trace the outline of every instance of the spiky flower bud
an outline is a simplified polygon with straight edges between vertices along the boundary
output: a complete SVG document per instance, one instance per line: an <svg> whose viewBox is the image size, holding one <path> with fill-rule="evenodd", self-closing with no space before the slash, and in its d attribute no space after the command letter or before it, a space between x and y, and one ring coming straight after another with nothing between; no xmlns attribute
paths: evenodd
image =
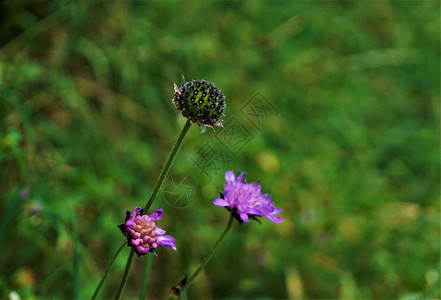
<svg viewBox="0 0 441 300"><path fill-rule="evenodd" d="M204 133L206 127L221 126L226 104L225 101L225 97L221 91L213 84L204 80L193 80L186 83L183 77L183 84L179 89L175 83L174 86L175 95L172 101L176 108L181 111L183 116L189 119L192 124L197 123L201 128Z"/></svg>

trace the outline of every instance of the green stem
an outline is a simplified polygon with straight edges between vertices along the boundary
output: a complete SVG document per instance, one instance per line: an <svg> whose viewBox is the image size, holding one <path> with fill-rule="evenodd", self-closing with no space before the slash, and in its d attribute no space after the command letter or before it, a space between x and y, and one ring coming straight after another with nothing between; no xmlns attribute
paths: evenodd
<svg viewBox="0 0 441 300"><path fill-rule="evenodd" d="M165 178L168 173L182 143L188 131L191 126L190 120L187 120L166 162L162 170L153 190L147 203L144 209L144 213L147 213L154 201L156 196L160 189ZM116 299L120 298L125 286L130 269L134 251L131 251L130 255L127 261L124 274L120 285Z"/></svg>
<svg viewBox="0 0 441 300"><path fill-rule="evenodd" d="M210 260L214 253L217 248L226 235L230 229L234 219L232 215L231 214L226 227L226 228L217 240L215 244L198 268L190 277L184 286L180 291L181 295L183 293L190 287L192 283L198 275L204 268ZM173 297L169 298L172 299Z"/></svg>
<svg viewBox="0 0 441 300"><path fill-rule="evenodd" d="M188 131L191 125L190 121L188 119L182 130L168 158L166 163L163 168L158 179L150 197L145 207L144 208L144 213L147 213L151 206L169 170L174 160L179 149L182 144L182 142Z"/></svg>
<svg viewBox="0 0 441 300"><path fill-rule="evenodd" d="M124 241L115 253L111 260L110 260L108 264L105 272L96 289L92 297L92 300L96 298L110 270L119 254L122 250L127 244L127 243L128 242Z"/></svg>
<svg viewBox="0 0 441 300"><path fill-rule="evenodd" d="M128 276L129 274L132 261L135 252L132 248L128 257L124 273L119 286L115 299L119 300L121 297L123 291L127 282Z"/></svg>
<svg viewBox="0 0 441 300"><path fill-rule="evenodd" d="M139 300L144 300L145 298L147 288L149 280L152 263L153 257L153 255L147 255L146 259L146 263L143 277L141 289L139 297Z"/></svg>

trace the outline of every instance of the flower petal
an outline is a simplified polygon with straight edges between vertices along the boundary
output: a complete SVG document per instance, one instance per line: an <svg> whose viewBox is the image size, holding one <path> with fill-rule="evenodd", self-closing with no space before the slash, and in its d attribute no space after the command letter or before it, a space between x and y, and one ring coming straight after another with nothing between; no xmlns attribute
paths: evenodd
<svg viewBox="0 0 441 300"><path fill-rule="evenodd" d="M160 245L172 248L173 250L177 250L176 246L174 244L175 240L173 237L166 235L162 235L164 236L158 236L156 242Z"/></svg>
<svg viewBox="0 0 441 300"><path fill-rule="evenodd" d="M129 219L133 219L137 216L141 214L142 214L143 208L139 207L135 207L132 212Z"/></svg>
<svg viewBox="0 0 441 300"><path fill-rule="evenodd" d="M213 203L214 204L218 206L227 206L230 204L225 200L220 198L216 198Z"/></svg>
<svg viewBox="0 0 441 300"><path fill-rule="evenodd" d="M153 220L154 221L161 219L163 215L163 209L160 208L155 210L149 215Z"/></svg>
<svg viewBox="0 0 441 300"><path fill-rule="evenodd" d="M248 215L245 213L241 213L240 216L241 219L245 222L249 222Z"/></svg>
<svg viewBox="0 0 441 300"><path fill-rule="evenodd" d="M236 180L239 182L241 182L243 178L243 176L247 174L246 172L242 172L238 171L239 175ZM246 179L245 178L245 183L247 183Z"/></svg>
<svg viewBox="0 0 441 300"><path fill-rule="evenodd" d="M126 228L129 229L135 224L134 222L134 218L132 218L128 220L125 224Z"/></svg>
<svg viewBox="0 0 441 300"><path fill-rule="evenodd" d="M271 214L273 214L273 215L278 213L281 212L281 208L275 208Z"/></svg>
<svg viewBox="0 0 441 300"><path fill-rule="evenodd" d="M225 174L225 181L226 179L227 183L232 182L234 182L235 178L234 172L232 171L227 171Z"/></svg>
<svg viewBox="0 0 441 300"><path fill-rule="evenodd" d="M158 227L155 229L156 234L159 236L159 235L163 235L167 232L166 231Z"/></svg>
<svg viewBox="0 0 441 300"><path fill-rule="evenodd" d="M271 221L275 223L281 223L283 221L283 217L277 216L268 215L264 217L268 218Z"/></svg>

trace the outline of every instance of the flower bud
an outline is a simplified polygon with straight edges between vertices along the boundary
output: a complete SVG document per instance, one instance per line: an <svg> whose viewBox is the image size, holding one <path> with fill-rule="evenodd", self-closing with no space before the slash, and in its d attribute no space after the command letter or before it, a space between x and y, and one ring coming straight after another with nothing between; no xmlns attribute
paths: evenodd
<svg viewBox="0 0 441 300"><path fill-rule="evenodd" d="M169 247L176 251L176 246L174 245L175 239L169 235L164 235L166 231L158 227L155 222L163 217L163 209L156 209L151 215L144 215L142 207L135 207L131 214L128 210L125 223L118 225L123 234L127 237L127 245L133 248L138 255L139 256L147 254L149 252L154 252L158 245Z"/></svg>
<svg viewBox="0 0 441 300"><path fill-rule="evenodd" d="M213 84L204 80L193 80L186 83L183 77L183 84L179 89L175 83L174 86L175 95L172 101L176 108L181 111L183 116L189 119L192 124L197 123L201 128L203 133L205 131L205 127L221 126L226 105L225 101L225 97L221 91Z"/></svg>

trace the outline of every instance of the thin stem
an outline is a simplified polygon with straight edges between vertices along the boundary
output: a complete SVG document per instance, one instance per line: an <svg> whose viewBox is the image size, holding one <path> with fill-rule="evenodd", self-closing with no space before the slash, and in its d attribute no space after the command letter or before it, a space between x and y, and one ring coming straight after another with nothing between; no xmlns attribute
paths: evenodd
<svg viewBox="0 0 441 300"><path fill-rule="evenodd" d="M127 244L127 243L128 242L124 241L115 253L114 255L109 262L107 266L106 270L97 287L91 299L93 299L92 300L96 298L107 276L110 270L119 254L122 250Z"/></svg>
<svg viewBox="0 0 441 300"><path fill-rule="evenodd" d="M151 267L152 265L153 255L149 254L151 255L147 255L146 259L146 263L143 277L141 289L139 297L139 300L143 300L145 299L146 291L148 284L150 276Z"/></svg>
<svg viewBox="0 0 441 300"><path fill-rule="evenodd" d="M210 260L214 253L217 248L226 235L230 229L234 219L232 215L231 214L226 227L226 228L217 240L215 244L198 268L190 277L184 286L181 290L181 294L185 292L190 286L194 280L198 275L204 268Z"/></svg>
<svg viewBox="0 0 441 300"><path fill-rule="evenodd" d="M182 292L180 296L180 300L188 300L187 291L183 291L185 292Z"/></svg>
<svg viewBox="0 0 441 300"><path fill-rule="evenodd" d="M145 207L144 208L144 212L147 213L151 206L169 170L174 160L179 149L182 144L182 142L188 131L191 125L190 121L188 119L182 130L164 166L157 181L150 197Z"/></svg>
<svg viewBox="0 0 441 300"><path fill-rule="evenodd" d="M115 299L119 300L121 297L123 291L127 282L128 276L129 274L132 261L135 252L132 248L128 257L124 273L119 286Z"/></svg>

